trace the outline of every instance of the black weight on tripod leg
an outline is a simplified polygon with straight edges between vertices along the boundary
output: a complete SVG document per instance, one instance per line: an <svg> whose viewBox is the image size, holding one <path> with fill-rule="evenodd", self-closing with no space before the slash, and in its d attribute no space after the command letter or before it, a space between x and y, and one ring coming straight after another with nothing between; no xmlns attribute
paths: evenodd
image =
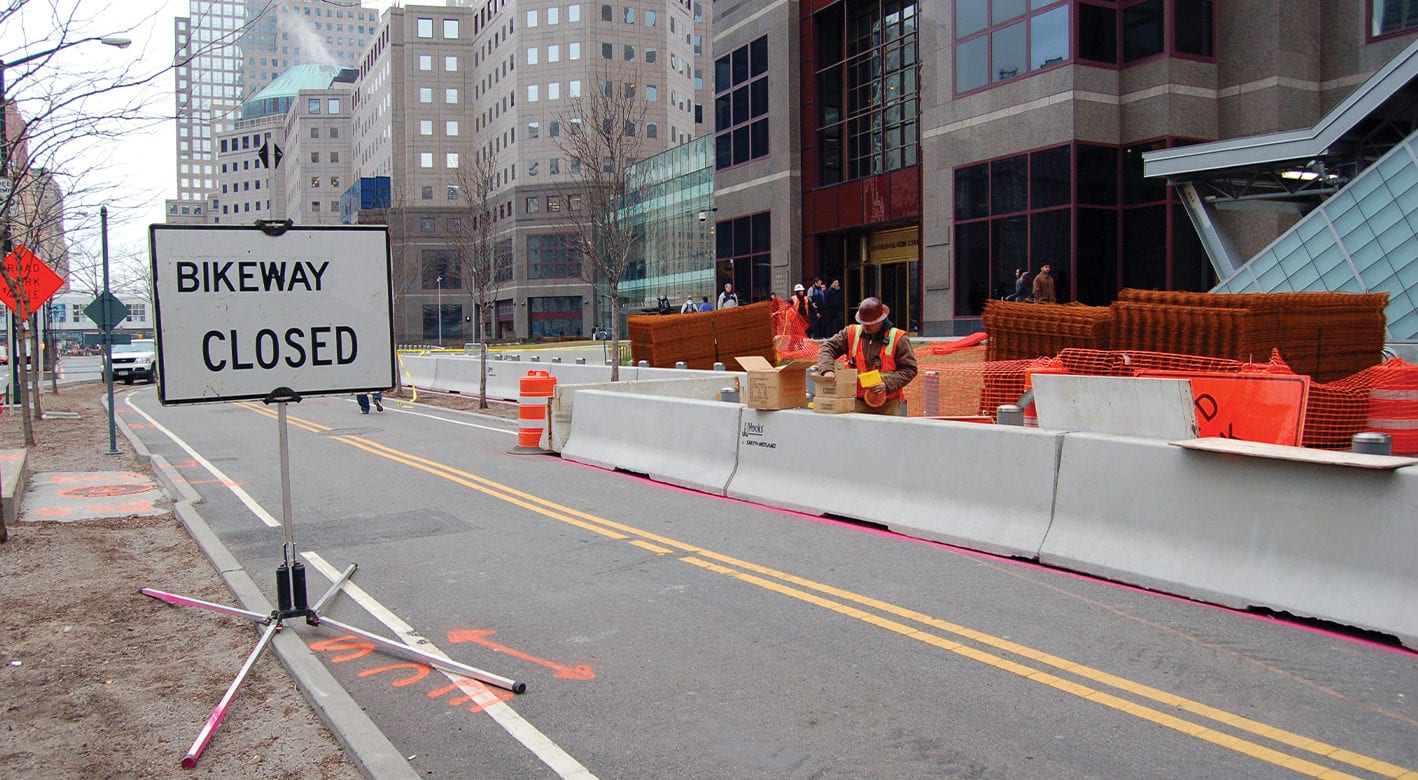
<svg viewBox="0 0 1418 780"><path fill-rule="evenodd" d="M276 574L277 582L278 609L282 613L286 613L291 609L292 601L291 586L289 574L289 570L286 564L284 562L278 566Z"/></svg>
<svg viewBox="0 0 1418 780"><path fill-rule="evenodd" d="M292 565L293 602L295 611L305 612L308 608L306 588L306 571L303 562L298 561Z"/></svg>

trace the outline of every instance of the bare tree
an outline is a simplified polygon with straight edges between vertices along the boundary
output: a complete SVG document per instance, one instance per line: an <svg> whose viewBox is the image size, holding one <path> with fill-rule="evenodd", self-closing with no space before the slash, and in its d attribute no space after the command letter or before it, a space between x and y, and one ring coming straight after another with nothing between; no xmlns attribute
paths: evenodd
<svg viewBox="0 0 1418 780"><path fill-rule="evenodd" d="M619 287L628 270L641 259L643 234L636 221L638 180L631 166L639 159L646 107L631 72L605 69L598 73L600 85L569 99L560 117L563 132L555 138L555 146L569 159L568 208L562 210L580 254L580 277L597 288L604 283L611 299L612 348L615 355L620 355L619 309ZM612 361L611 381L618 381L619 358Z"/></svg>
<svg viewBox="0 0 1418 780"><path fill-rule="evenodd" d="M510 239L499 235L495 229L495 194L499 186L497 153L492 146L470 155L463 155L456 176L461 215L453 221L453 238L459 249L458 258L461 281L474 303L474 339L480 346L479 408L488 408L486 392L487 370L486 338L483 329L484 318L492 313L494 323L497 294L503 284L510 282L510 262L512 249Z"/></svg>
<svg viewBox="0 0 1418 780"><path fill-rule="evenodd" d="M88 44L128 45L128 39L111 30L102 36L89 34L98 3L79 0L52 0L47 3L7 0L0 7L0 29L19 32L0 51L0 114L3 118L3 152L0 156L0 177L9 182L0 199L0 230L6 255L17 241L35 250L42 260L63 273L67 251L62 236L63 203L81 193L98 200L116 185L101 181L107 155L114 156L124 134L139 126L167 120L146 110L141 89L168 71L142 74L136 65L100 69L71 49ZM15 345L21 395L25 444L36 444L30 420L40 414L37 376L32 378L25 357L39 352L28 345L38 329L26 322L19 330L25 339ZM0 283L16 299L22 312L39 308L29 300L22 276L0 263Z"/></svg>

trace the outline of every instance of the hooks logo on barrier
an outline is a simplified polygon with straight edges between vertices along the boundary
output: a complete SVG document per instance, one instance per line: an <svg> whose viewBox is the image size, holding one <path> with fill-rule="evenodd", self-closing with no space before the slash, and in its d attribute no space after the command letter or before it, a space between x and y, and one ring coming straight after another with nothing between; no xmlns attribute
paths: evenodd
<svg viewBox="0 0 1418 780"><path fill-rule="evenodd" d="M766 426L761 423L749 422L745 421L741 433L741 438L745 446L753 446L774 449L777 447L777 443L763 440L766 434Z"/></svg>

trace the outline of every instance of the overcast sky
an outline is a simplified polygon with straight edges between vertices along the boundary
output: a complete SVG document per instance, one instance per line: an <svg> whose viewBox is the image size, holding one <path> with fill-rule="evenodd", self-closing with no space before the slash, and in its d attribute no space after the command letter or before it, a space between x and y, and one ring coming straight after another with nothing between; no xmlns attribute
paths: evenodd
<svg viewBox="0 0 1418 780"><path fill-rule="evenodd" d="M100 204L108 206L110 256L115 263L148 263L147 226L165 220L164 199L175 196L175 122L170 119L175 109L174 78L169 69L172 61L174 17L188 15L189 0L30 0L19 18L8 21L0 31L0 57L9 62L54 46L59 37L54 19L76 9L70 40L91 36L120 35L133 39L125 50L90 42L56 54L34 78L61 79L84 73L114 73L131 66L135 78L158 76L148 85L112 96L115 102L140 105L149 120L124 124L122 138L73 143L79 149L65 149L62 163L49 163L57 167L83 169L78 189L66 202L72 251L98 256L99 235L97 214ZM26 86L7 83L7 95L20 100L20 112L26 113ZM398 0L365 0L364 7L385 9ZM106 110L103 100L94 100L84 110L96 113ZM20 75L7 70L7 82ZM443 5L442 0L432 0L429 5Z"/></svg>

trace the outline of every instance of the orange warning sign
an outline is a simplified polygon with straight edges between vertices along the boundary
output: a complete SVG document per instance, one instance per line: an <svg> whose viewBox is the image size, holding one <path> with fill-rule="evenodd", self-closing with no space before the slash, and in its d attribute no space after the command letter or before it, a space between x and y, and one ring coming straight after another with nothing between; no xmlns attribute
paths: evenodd
<svg viewBox="0 0 1418 780"><path fill-rule="evenodd" d="M1137 376L1190 379L1200 438L1228 438L1293 446L1301 446L1310 381L1308 376L1253 373L1190 373L1159 371L1141 371Z"/></svg>

